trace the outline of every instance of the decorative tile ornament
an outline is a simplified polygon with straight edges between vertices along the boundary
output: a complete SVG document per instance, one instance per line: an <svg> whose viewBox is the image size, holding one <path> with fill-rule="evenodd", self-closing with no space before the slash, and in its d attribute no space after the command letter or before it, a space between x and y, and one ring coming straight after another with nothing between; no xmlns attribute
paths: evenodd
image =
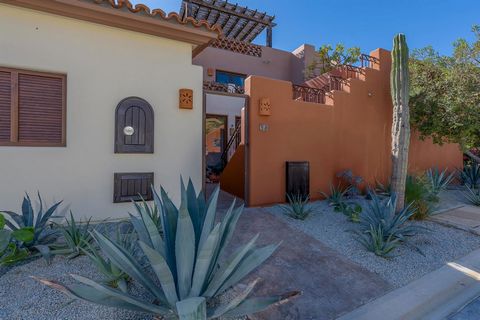
<svg viewBox="0 0 480 320"><path fill-rule="evenodd" d="M259 115L264 116L270 116L271 114L271 103L270 98L262 98L260 99L259 110Z"/></svg>
<svg viewBox="0 0 480 320"><path fill-rule="evenodd" d="M179 108L184 109L193 109L193 90L189 89L180 89L179 94Z"/></svg>

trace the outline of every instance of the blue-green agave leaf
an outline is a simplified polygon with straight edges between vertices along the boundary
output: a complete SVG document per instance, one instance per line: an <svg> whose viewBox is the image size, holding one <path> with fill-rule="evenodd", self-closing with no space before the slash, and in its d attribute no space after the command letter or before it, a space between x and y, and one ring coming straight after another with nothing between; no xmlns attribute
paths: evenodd
<svg viewBox="0 0 480 320"><path fill-rule="evenodd" d="M216 215L218 199L219 194L220 190L219 186L217 186L211 196L207 204L204 222L203 226L200 240L199 244L200 248L206 240L212 230L214 226Z"/></svg>
<svg viewBox="0 0 480 320"><path fill-rule="evenodd" d="M151 266L158 278L166 298L172 308L175 308L175 305L178 300L178 296L174 279L170 269L163 256L162 256L157 252L146 244L142 242L139 242L140 246L147 257L149 261Z"/></svg>
<svg viewBox="0 0 480 320"><path fill-rule="evenodd" d="M211 318L217 318L223 315L237 307L248 297L255 287L259 280L260 279L255 279L257 280L252 281L241 293L236 296L225 305L220 306L214 309L209 313L208 317Z"/></svg>

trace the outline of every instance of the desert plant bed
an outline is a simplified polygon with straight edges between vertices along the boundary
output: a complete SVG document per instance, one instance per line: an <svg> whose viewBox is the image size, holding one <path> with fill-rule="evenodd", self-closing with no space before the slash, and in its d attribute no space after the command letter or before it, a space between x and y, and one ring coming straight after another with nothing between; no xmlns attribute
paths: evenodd
<svg viewBox="0 0 480 320"><path fill-rule="evenodd" d="M480 247L480 237L461 230L444 226L428 220L424 221L408 221L407 224L415 227L419 227L419 231L413 236L408 239L407 243L402 243L391 252L388 258L380 257L369 251L358 240L358 234L361 230L360 224L351 222L347 216L337 211L326 201L316 201L311 203L312 212L306 220L296 220L286 215L280 206L267 207L263 209L279 217L300 232L305 232L346 257L352 261L377 274L395 287L401 287L422 276L441 267L447 263L464 256ZM363 197L356 197L348 201L359 204L366 210L370 201Z"/></svg>

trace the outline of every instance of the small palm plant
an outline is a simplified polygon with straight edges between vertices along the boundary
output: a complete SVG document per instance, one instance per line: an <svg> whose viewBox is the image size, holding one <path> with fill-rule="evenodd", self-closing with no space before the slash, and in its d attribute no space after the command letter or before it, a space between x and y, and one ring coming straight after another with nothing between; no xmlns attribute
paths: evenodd
<svg viewBox="0 0 480 320"><path fill-rule="evenodd" d="M149 261L154 277L141 266L135 257L116 242L94 230L94 236L103 254L111 261L154 296L154 301L146 301L80 276L72 275L80 284L67 287L47 280L40 280L44 283L73 297L99 304L150 313L167 318L191 319L195 320L214 319L221 316L236 317L256 313L272 305L286 301L295 293L267 298L247 298L253 290L257 281L253 281L237 296L228 303L217 307L210 307L207 301L221 294L239 282L271 256L277 248L278 244L259 247L255 245L258 235L238 250L227 260L220 259L232 237L237 222L243 210L243 206L235 208L235 200L226 213L223 221L215 224L215 219L219 189L217 188L206 204L202 192L198 196L190 180L187 190L181 182L181 206L177 209L162 187L159 196L153 189L155 202L160 212L162 228L162 234L149 215L144 210L140 217L134 217L132 221L140 239L138 243Z"/></svg>
<svg viewBox="0 0 480 320"><path fill-rule="evenodd" d="M472 204L476 206L480 206L480 189L473 189L467 186L467 188L468 190L463 193L465 198Z"/></svg>
<svg viewBox="0 0 480 320"><path fill-rule="evenodd" d="M301 220L305 220L313 210L309 203L310 197L308 196L304 196L300 194L295 195L291 195L287 194L287 198L290 204L286 205L281 205L281 207L286 213L286 214L295 219Z"/></svg>

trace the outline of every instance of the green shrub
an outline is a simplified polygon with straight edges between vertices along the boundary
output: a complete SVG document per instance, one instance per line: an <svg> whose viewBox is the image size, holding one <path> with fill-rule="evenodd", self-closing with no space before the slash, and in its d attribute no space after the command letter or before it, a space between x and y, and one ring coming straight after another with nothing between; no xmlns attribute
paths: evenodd
<svg viewBox="0 0 480 320"><path fill-rule="evenodd" d="M219 193L218 187L206 204L202 194L197 195L190 180L187 190L181 182L181 206L177 209L162 187L159 196L153 189L155 201L160 213L163 232L161 234L149 215L144 213L132 221L140 239L138 243L148 260L155 277L141 266L135 257L116 242L94 230L94 236L103 254L111 261L142 286L154 297L154 301L146 301L80 276L72 275L80 284L66 287L47 280L40 280L44 283L71 296L98 304L150 313L166 318L195 319L206 319L205 315L199 318L191 316L199 308L208 308L208 319L221 317L237 317L258 312L273 304L280 303L292 296L285 295L268 298L247 298L254 288L257 281L253 281L238 295L225 305L213 307L205 302L224 292L243 279L266 260L277 248L279 244L262 247L255 246L258 235L238 250L228 260L220 259L232 237L237 222L243 210L243 206L235 207L235 200L225 215L223 221L216 224L217 201Z"/></svg>
<svg viewBox="0 0 480 320"><path fill-rule="evenodd" d="M336 212L341 212L344 206L344 205L346 194L350 191L350 187L344 188L343 189L340 183L336 188L333 184L330 184L330 189L329 194L325 193L326 192L321 192L321 195L327 200L329 205L333 207Z"/></svg>
<svg viewBox="0 0 480 320"><path fill-rule="evenodd" d="M360 222L361 214L363 210L362 206L358 204L354 203L345 203L343 204L342 205L342 211L344 215L346 215L351 222L358 223Z"/></svg>
<svg viewBox="0 0 480 320"><path fill-rule="evenodd" d="M414 214L412 215L412 219L419 220L423 220L430 216L432 209L432 203L438 200L436 197L432 196L429 186L425 180L421 177L412 176L408 176L406 181L405 200L406 204L410 205L414 210Z"/></svg>
<svg viewBox="0 0 480 320"><path fill-rule="evenodd" d="M299 194L295 195L287 195L289 203L288 205L281 205L281 207L286 213L286 214L295 219L301 220L305 220L309 215L313 211L309 202L310 199L309 196L305 197Z"/></svg>

